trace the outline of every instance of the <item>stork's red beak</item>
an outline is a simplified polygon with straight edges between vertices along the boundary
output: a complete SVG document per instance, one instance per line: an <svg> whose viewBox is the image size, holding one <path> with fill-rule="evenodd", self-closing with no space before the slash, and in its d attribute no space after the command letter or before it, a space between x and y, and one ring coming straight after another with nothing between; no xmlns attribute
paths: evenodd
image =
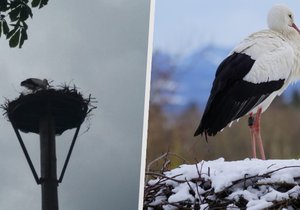
<svg viewBox="0 0 300 210"><path fill-rule="evenodd" d="M298 28L295 24L294 22L292 25L292 26L300 35L300 30Z"/></svg>

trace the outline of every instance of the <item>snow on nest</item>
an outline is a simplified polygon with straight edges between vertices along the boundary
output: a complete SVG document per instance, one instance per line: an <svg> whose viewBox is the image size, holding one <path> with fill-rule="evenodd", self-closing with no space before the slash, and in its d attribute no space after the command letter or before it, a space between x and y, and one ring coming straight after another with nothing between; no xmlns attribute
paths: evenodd
<svg viewBox="0 0 300 210"><path fill-rule="evenodd" d="M149 209L179 209L183 208L192 209L240 209L238 208L253 210L268 208L277 209L300 209L300 160L268 160L248 159L237 161L226 161L222 158L212 161L203 161L194 165L183 165L170 171L165 172L147 183L145 187L144 206Z"/></svg>

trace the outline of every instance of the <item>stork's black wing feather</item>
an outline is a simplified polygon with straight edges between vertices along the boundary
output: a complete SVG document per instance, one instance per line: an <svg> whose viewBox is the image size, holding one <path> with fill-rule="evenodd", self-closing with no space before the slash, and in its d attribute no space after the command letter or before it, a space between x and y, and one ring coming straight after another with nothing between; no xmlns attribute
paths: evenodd
<svg viewBox="0 0 300 210"><path fill-rule="evenodd" d="M210 96L206 105L206 107L199 126L194 135L204 134L210 136L214 135L234 120L239 118L248 113L249 111L262 102L273 92L281 88L284 83L284 79L280 79L276 81L269 81L256 84L243 80L244 76L250 71L255 61L249 55L238 53L234 53L226 58L220 65L217 70Z"/></svg>

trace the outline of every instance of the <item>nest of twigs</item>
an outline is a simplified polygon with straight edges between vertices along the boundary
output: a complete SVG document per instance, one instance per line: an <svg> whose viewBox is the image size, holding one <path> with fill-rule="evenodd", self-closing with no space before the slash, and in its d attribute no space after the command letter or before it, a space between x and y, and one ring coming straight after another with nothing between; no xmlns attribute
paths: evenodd
<svg viewBox="0 0 300 210"><path fill-rule="evenodd" d="M53 117L56 131L56 135L61 135L64 131L78 127L85 119L92 110L96 108L96 107L92 105L92 98L90 94L88 98L84 98L82 94L78 91L76 87L71 87L66 85L58 88L53 88L43 89L33 92L27 94L21 93L18 98L11 101L6 99L5 103L1 106L4 111L4 114L13 125L20 130L26 133L31 132L39 134L39 129L40 119L47 114L49 114Z"/></svg>
<svg viewBox="0 0 300 210"><path fill-rule="evenodd" d="M216 180L219 182L222 178L222 174L217 178L211 173L218 174L217 170L212 169L208 166L202 167L209 162L203 161L194 165L183 165L178 168L168 171L160 172L146 172L147 176L154 178L146 182L144 192L144 209L193 209L197 210L204 209L278 209L300 209L300 165L281 166L279 167L271 166L261 173L251 173L251 165L248 173L241 174L238 178L232 179L230 183L225 184L223 188L216 189ZM288 174L289 179L279 178L284 176ZM245 164L249 164L246 160ZM277 168L271 170L272 167ZM223 174L224 178L227 175Z"/></svg>

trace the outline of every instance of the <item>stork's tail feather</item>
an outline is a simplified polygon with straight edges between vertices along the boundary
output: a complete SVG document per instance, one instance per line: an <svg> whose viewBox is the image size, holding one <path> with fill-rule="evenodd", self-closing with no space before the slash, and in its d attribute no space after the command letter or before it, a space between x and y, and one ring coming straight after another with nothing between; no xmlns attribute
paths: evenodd
<svg viewBox="0 0 300 210"><path fill-rule="evenodd" d="M194 136L197 136L201 134L202 137L203 133L204 133L206 137L207 133L205 132L204 131L202 127L201 128L201 124L197 129L194 134Z"/></svg>
<svg viewBox="0 0 300 210"><path fill-rule="evenodd" d="M204 132L205 141L208 142L208 137L207 132ZM194 136L202 135L200 136L203 137L203 133L196 134L195 132Z"/></svg>
<svg viewBox="0 0 300 210"><path fill-rule="evenodd" d="M201 123L195 132L194 135L195 137L199 135L201 135L201 137L202 137L204 133L204 136L207 143L208 141L208 136L212 136L212 135L208 133L208 130L203 128L202 124Z"/></svg>

